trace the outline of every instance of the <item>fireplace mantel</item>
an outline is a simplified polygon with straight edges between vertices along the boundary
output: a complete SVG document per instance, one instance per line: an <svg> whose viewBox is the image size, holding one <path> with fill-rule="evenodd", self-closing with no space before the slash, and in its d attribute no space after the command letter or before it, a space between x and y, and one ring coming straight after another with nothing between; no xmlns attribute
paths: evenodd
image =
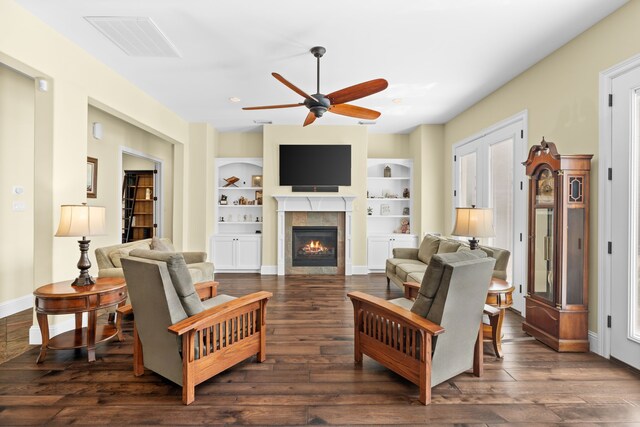
<svg viewBox="0 0 640 427"><path fill-rule="evenodd" d="M277 202L277 267L278 275L285 275L285 212L345 212L345 275L352 275L352 219L353 203L357 196L340 194L332 195L306 195L288 194L286 195L274 195L273 197Z"/></svg>

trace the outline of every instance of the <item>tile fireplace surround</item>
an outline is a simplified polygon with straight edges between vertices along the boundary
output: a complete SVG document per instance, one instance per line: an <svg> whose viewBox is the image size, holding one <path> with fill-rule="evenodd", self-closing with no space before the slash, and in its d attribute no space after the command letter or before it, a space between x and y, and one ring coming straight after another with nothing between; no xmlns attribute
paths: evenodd
<svg viewBox="0 0 640 427"><path fill-rule="evenodd" d="M297 267L293 268L290 263L291 251L291 240L287 241L287 232L291 238L291 225L298 225L294 222L302 221L325 222L322 224L307 224L311 225L325 225L327 221L336 223L340 229L344 223L343 231L339 231L339 249L345 248L339 251L338 267L332 267L336 272L322 271L326 274L339 274L352 275L352 218L353 202L356 197L348 195L273 195L277 202L277 275L294 274L315 274L307 269L304 273ZM297 213L313 213L345 213L342 215L301 215ZM289 263L287 266L287 251L289 256ZM344 240L344 247L340 241ZM344 257L339 257L341 252ZM344 221L340 218L344 216Z"/></svg>

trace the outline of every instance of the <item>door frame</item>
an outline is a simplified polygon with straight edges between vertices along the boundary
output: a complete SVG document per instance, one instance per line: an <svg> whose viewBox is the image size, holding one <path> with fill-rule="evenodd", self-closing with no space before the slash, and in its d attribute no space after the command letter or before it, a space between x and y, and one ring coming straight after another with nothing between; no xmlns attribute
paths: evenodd
<svg viewBox="0 0 640 427"><path fill-rule="evenodd" d="M611 313L611 260L606 242L612 241L612 219L611 203L612 183L608 178L608 171L611 166L613 145L612 134L612 109L609 105L609 96L612 92L612 83L615 78L640 67L640 54L631 57L601 72L599 78L599 137L598 200L598 321L598 334L589 331L591 350L606 358L610 358L611 342L611 336L610 329L607 325L607 318Z"/></svg>
<svg viewBox="0 0 640 427"><path fill-rule="evenodd" d="M520 122L522 126L522 141L520 145L514 140L513 154L515 159L525 160L529 150L528 137L528 110L526 109L483 129L473 135L453 144L451 155L452 164L451 179L453 189L456 190L457 180L457 168L453 157L457 149L467 144ZM525 316L525 309L524 297L527 287L527 232L528 219L526 214L521 217L514 216L514 248L519 244L518 254L514 253L511 254L513 262L519 261L522 268L518 277L514 275L513 279L515 290L512 297L521 299L517 304L522 307L521 316ZM524 167L518 168L515 164L514 189L514 207L519 205L523 212L527 213L527 197L528 181ZM458 199L458 193L452 197L451 212L451 223L455 224L455 209ZM517 189L518 180L521 184L520 192ZM522 235L521 240L516 238L517 233ZM522 291L518 288L518 284L522 286Z"/></svg>
<svg viewBox="0 0 640 427"><path fill-rule="evenodd" d="M157 224L156 233L156 237L163 237L163 225L164 197L162 196L164 176L163 171L163 160L143 152L134 149L130 147L120 146L118 151L120 152L118 161L120 173L117 178L119 181L118 185L122 187L122 180L124 175L123 162L123 155L128 155L145 159L154 162L157 172L154 178L154 193L160 195L158 202L154 204L154 218ZM122 198L120 196L119 212L122 212L123 207Z"/></svg>

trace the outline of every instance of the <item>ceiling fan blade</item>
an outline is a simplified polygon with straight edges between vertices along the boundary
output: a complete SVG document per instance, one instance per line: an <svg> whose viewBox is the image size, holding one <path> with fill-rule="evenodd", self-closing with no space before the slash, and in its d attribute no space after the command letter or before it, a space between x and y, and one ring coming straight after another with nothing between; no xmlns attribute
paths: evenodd
<svg viewBox="0 0 640 427"><path fill-rule="evenodd" d="M288 87L306 99L312 99L317 101L317 100L308 94L291 83L279 74L274 72L271 74L278 80L286 86Z"/></svg>
<svg viewBox="0 0 640 427"><path fill-rule="evenodd" d="M316 117L314 113L310 111L307 116L304 122L303 127L309 125L315 121Z"/></svg>
<svg viewBox="0 0 640 427"><path fill-rule="evenodd" d="M262 106L248 107L244 107L241 109L246 110L256 110L269 109L286 108L297 107L305 105L303 103L299 103L297 104L284 104L278 105Z"/></svg>
<svg viewBox="0 0 640 427"><path fill-rule="evenodd" d="M353 105L347 104L338 104L330 106L329 111L336 114L352 117L364 119L371 119L369 120L377 119L381 114L380 112L373 110Z"/></svg>
<svg viewBox="0 0 640 427"><path fill-rule="evenodd" d="M331 104L341 104L365 97L381 91L388 87L388 82L384 79L375 79L370 81L365 82L348 87L331 93L325 96L331 101Z"/></svg>

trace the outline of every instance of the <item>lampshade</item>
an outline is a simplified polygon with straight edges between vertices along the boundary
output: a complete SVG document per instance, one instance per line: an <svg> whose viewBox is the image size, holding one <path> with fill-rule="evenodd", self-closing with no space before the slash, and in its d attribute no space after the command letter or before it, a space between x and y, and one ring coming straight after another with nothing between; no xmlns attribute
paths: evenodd
<svg viewBox="0 0 640 427"><path fill-rule="evenodd" d="M477 237L493 237L495 234L493 226L493 210L490 208L478 208L472 207L470 208L456 208L456 220L454 228L451 234L456 236Z"/></svg>
<svg viewBox="0 0 640 427"><path fill-rule="evenodd" d="M80 237L100 235L106 234L105 215L105 207L99 206L89 206L84 204L80 205L62 205L59 225L55 236L64 237Z"/></svg>

